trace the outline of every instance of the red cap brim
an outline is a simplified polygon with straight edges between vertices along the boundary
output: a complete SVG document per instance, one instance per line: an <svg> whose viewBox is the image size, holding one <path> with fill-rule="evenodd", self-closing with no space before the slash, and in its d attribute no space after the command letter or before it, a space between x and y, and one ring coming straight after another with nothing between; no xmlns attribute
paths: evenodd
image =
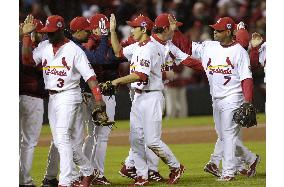
<svg viewBox="0 0 284 187"><path fill-rule="evenodd" d="M47 28L49 27L45 27L38 31L39 32L46 33L51 32L55 32L59 29L57 28L49 28L51 27Z"/></svg>
<svg viewBox="0 0 284 187"><path fill-rule="evenodd" d="M127 24L132 27L136 27L141 26L136 24L131 21L126 21Z"/></svg>
<svg viewBox="0 0 284 187"><path fill-rule="evenodd" d="M215 30L225 30L224 27L218 24L213 24L215 25L208 25L211 27Z"/></svg>

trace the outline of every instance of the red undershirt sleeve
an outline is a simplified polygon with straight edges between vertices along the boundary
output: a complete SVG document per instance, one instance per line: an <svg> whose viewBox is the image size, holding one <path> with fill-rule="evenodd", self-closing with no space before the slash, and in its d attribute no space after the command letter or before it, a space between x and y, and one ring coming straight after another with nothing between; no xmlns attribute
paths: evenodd
<svg viewBox="0 0 284 187"><path fill-rule="evenodd" d="M253 84L253 80L252 78L248 78L241 81L241 83L242 91L246 102L252 102L253 98L253 88L254 90Z"/></svg>

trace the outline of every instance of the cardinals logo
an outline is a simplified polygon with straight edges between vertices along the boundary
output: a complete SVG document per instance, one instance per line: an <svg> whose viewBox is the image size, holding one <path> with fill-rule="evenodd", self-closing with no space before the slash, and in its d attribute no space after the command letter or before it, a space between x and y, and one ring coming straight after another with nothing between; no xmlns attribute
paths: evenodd
<svg viewBox="0 0 284 187"><path fill-rule="evenodd" d="M62 60L62 64L66 69L67 67L68 72L70 69L70 68L67 64L66 59L65 61L65 57L63 57Z"/></svg>
<svg viewBox="0 0 284 187"><path fill-rule="evenodd" d="M233 70L234 68L234 67L229 58L228 56L226 59L227 64L232 67Z"/></svg>

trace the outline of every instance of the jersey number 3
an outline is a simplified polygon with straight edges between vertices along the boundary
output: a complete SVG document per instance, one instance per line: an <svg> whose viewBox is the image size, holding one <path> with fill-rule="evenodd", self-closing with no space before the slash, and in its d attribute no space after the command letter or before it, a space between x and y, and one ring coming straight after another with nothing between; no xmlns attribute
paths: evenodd
<svg viewBox="0 0 284 187"><path fill-rule="evenodd" d="M226 80L223 85L226 85L231 79L231 77L229 76L224 76L224 80L225 78Z"/></svg>
<svg viewBox="0 0 284 187"><path fill-rule="evenodd" d="M61 78L60 78L56 81L58 81L57 87L62 88L64 85L64 80Z"/></svg>

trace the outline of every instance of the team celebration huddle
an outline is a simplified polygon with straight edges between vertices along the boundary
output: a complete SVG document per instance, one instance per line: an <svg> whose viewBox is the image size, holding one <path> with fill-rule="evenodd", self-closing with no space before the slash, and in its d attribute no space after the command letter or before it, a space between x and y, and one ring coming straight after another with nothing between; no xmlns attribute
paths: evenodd
<svg viewBox="0 0 284 187"><path fill-rule="evenodd" d="M129 141L130 148L129 153L117 175L128 177L130 186L147 186L154 182L171 185L177 184L185 178L183 174L190 171L190 163L181 163L179 158L161 138L163 113L165 108L164 85L175 77L172 66L181 65L192 70L205 72L209 83L212 102L214 123L217 136L216 144L207 164L199 167L221 183L236 180L237 175L252 177L257 176L257 168L261 160L261 156L249 150L243 143L241 135L241 127L248 128L257 125L256 116L256 109L253 103L253 83L252 72L257 65L265 66L266 59L265 54L266 44L260 33L254 33L250 37L245 24L241 22L237 23L230 17L222 17L209 25L214 33L214 41L192 42L178 29L183 23L178 21L171 13L162 13L153 20L143 14L125 22L132 28L128 40L120 41L117 32L117 22L115 14L107 15L97 13L88 19L82 16L76 17L68 24L61 15L50 15L44 24L29 14L20 25L20 155L19 187L36 187L30 174L32 167L35 148L38 142L43 121L44 99L48 98L48 119L52 135L45 174L43 172L42 187L87 187L95 185L116 185L105 177L105 162L108 140L115 123L116 93L122 85L128 86L131 101ZM159 159L169 168L168 177L164 177L158 172ZM125 76L119 74L118 67L121 62L129 62L129 68Z"/></svg>

